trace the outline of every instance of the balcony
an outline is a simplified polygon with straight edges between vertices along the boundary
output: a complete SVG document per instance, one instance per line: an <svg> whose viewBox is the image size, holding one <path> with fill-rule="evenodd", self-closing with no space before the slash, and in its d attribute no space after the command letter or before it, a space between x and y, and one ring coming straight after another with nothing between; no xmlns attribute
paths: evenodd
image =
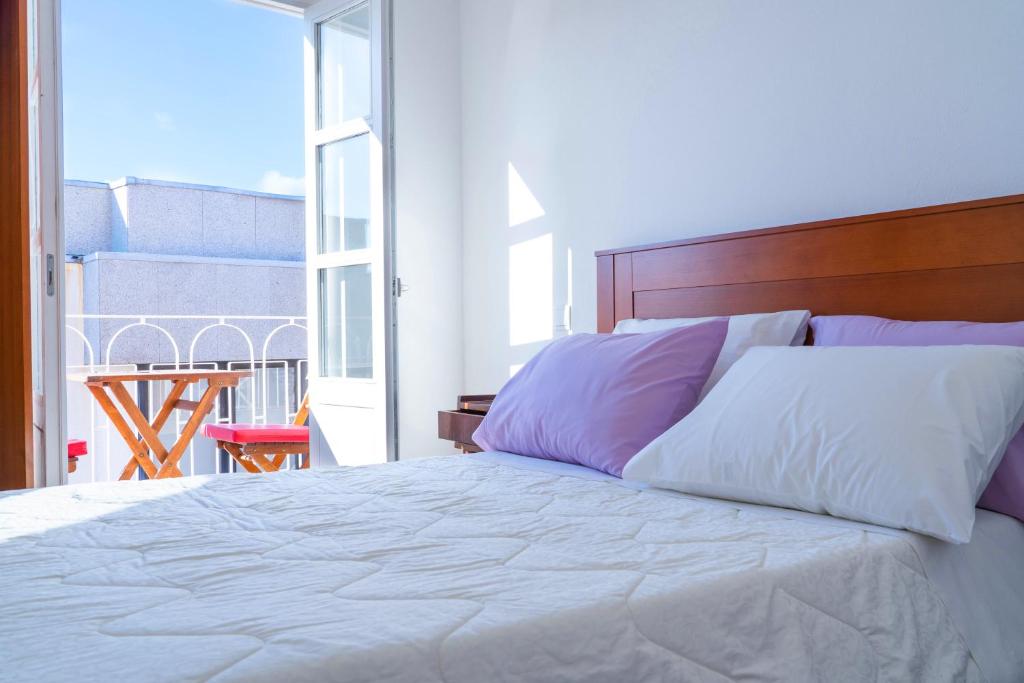
<svg viewBox="0 0 1024 683"><path fill-rule="evenodd" d="M70 376L102 371L177 369L246 369L254 374L234 388L222 390L206 422L249 422L259 424L291 422L307 387L306 318L302 316L220 315L68 314L67 319L67 409L68 437L87 440L89 453L79 460L76 471L69 474L69 483L116 480L132 454L85 386ZM179 465L184 476L236 472L236 464L210 440L198 435L190 444ZM171 388L168 382L138 382L127 386L145 415L150 418ZM162 442L171 444L180 433L186 418L175 414L160 432ZM183 398L195 401L204 387L192 385ZM293 459L286 467L298 466Z"/></svg>

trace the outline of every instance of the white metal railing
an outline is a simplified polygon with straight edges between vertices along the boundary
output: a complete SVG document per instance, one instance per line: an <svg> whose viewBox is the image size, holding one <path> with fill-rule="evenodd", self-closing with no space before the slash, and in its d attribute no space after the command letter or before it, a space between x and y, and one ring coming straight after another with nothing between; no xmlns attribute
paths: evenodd
<svg viewBox="0 0 1024 683"><path fill-rule="evenodd" d="M254 377L242 380L237 388L225 389L218 395L215 407L206 421L242 421L261 424L291 421L298 410L308 373L305 344L306 318L302 316L226 315L180 315L69 314L66 321L68 374L145 367L151 369L227 368L251 370ZM67 381L68 438L86 438L90 453L79 460L77 471L69 476L70 483L115 480L131 453L80 381ZM180 467L185 475L216 473L234 469L234 463L217 451L212 441L200 437L194 438ZM214 330L223 330L243 342L243 357L209 358L210 354L197 355L203 341L210 339ZM135 358L123 346L135 335L148 333L169 345L170 360L155 359L152 350ZM133 386L143 408L152 415L169 388L158 382L147 382L144 392ZM163 428L160 439L171 444L185 423L180 413ZM290 353L283 347L282 340L289 330L302 336L298 344L293 340ZM202 387L189 387L189 398L195 400ZM193 328L183 331L168 328L184 325Z"/></svg>

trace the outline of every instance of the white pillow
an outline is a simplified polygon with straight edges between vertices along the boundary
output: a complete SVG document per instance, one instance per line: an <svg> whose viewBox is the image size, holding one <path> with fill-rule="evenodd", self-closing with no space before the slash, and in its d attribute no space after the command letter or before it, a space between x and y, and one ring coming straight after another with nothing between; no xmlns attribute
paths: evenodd
<svg viewBox="0 0 1024 683"><path fill-rule="evenodd" d="M976 503L1010 441L1024 421L1024 348L997 346L938 346L932 347L768 347L750 349L694 411L638 453L624 468L623 477L694 494L800 509L919 532L957 543L970 540Z"/></svg>
<svg viewBox="0 0 1024 683"><path fill-rule="evenodd" d="M696 318L647 319L630 319L619 321L612 333L644 333L694 325L722 317L729 317L729 326L727 336L715 365L700 395L699 400L704 398L732 365L750 348L756 346L787 346L804 344L811 313L805 309L772 313L762 313L731 316L716 316Z"/></svg>

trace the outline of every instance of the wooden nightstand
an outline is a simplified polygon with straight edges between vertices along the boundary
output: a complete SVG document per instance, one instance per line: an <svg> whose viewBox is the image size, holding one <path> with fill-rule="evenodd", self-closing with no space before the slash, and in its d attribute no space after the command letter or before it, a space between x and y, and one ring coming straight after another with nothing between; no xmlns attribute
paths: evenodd
<svg viewBox="0 0 1024 683"><path fill-rule="evenodd" d="M455 447L460 449L465 453L479 452L483 450L472 441L472 434L480 424L494 399L494 395L464 395L458 397L458 409L438 412L438 438L455 442Z"/></svg>

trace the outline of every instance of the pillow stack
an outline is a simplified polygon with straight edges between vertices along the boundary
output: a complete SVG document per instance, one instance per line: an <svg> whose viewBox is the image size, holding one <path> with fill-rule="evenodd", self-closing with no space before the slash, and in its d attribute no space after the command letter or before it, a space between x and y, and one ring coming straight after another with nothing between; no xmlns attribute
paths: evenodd
<svg viewBox="0 0 1024 683"><path fill-rule="evenodd" d="M575 335L553 342L522 368L498 393L486 417L474 435L474 441L484 448L583 465L619 476L625 463L642 448L690 412L746 350L754 346L804 344L811 312L800 310L716 318L634 319L620 321L612 335Z"/></svg>
<svg viewBox="0 0 1024 683"><path fill-rule="evenodd" d="M642 450L624 469L623 477L695 494L799 509L915 531L956 543L968 542L973 526L975 505L1008 444L1024 422L1024 349L998 346L945 346L924 348L852 347L754 348L736 363L705 400L688 416Z"/></svg>
<svg viewBox="0 0 1024 683"><path fill-rule="evenodd" d="M1024 322L988 323L938 321L908 322L868 316L818 316L811 320L815 346L865 346L876 345L893 346L976 345L1003 345L1024 347ZM1012 439L993 476L978 502L978 506L1015 517L1024 522L1024 429Z"/></svg>
<svg viewBox="0 0 1024 683"><path fill-rule="evenodd" d="M556 340L533 357L499 392L484 420L472 437L482 448L578 464L619 476L625 463L644 446L692 411L717 359L729 328L726 319L716 319L696 325L648 334L579 334Z"/></svg>

